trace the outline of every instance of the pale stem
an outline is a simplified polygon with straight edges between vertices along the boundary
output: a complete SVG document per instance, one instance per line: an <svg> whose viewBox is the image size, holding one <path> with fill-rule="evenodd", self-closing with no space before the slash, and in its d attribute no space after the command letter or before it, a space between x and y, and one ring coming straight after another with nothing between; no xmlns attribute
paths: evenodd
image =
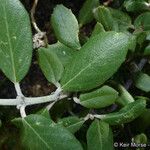
<svg viewBox="0 0 150 150"><path fill-rule="evenodd" d="M63 99L67 97L67 95L61 95L58 97L57 97L54 95L48 95L50 96L36 97L30 97L32 98L27 97L25 98L26 104L27 105L32 105L44 103L56 101L58 99Z"/></svg>
<svg viewBox="0 0 150 150"><path fill-rule="evenodd" d="M20 113L22 118L25 118L26 117L25 106L23 105L21 106L20 107Z"/></svg>
<svg viewBox="0 0 150 150"><path fill-rule="evenodd" d="M56 100L57 99L55 95L48 95L50 96L36 97L24 97L24 101L26 105L26 106L39 104L43 103L52 102ZM7 106L15 106L20 105L22 101L19 101L21 100L17 98L15 99L0 99L0 105ZM63 99L67 97L69 95L63 94L65 95L61 95L57 98L59 99Z"/></svg>
<svg viewBox="0 0 150 150"><path fill-rule="evenodd" d="M0 99L0 105L5 106L16 106L20 104L20 100L18 99Z"/></svg>
<svg viewBox="0 0 150 150"><path fill-rule="evenodd" d="M93 120L94 118L95 117L91 114L87 114L84 118L84 121L86 121L90 119Z"/></svg>
<svg viewBox="0 0 150 150"><path fill-rule="evenodd" d="M16 105L18 106L16 107L20 110L20 114L22 118L26 117L25 106L26 108L25 99L25 98L21 90L20 85L19 83L14 83L15 88L17 95L16 100L20 103Z"/></svg>
<svg viewBox="0 0 150 150"><path fill-rule="evenodd" d="M55 101L53 102L46 107L48 111L52 108L57 101Z"/></svg>
<svg viewBox="0 0 150 150"><path fill-rule="evenodd" d="M61 86L59 82L58 82L54 84L56 85L55 86L58 88L62 87Z"/></svg>
<svg viewBox="0 0 150 150"><path fill-rule="evenodd" d="M93 115L94 118L101 119L105 118L105 114L103 115L98 115L97 114Z"/></svg>
<svg viewBox="0 0 150 150"><path fill-rule="evenodd" d="M81 104L80 101L81 100L76 97L73 97L73 101L78 104Z"/></svg>
<svg viewBox="0 0 150 150"><path fill-rule="evenodd" d="M103 119L105 116L106 115L102 115L94 114L95 115L91 114L86 114L88 115L84 117L85 122L86 121L90 119L91 120L93 120L95 118L99 119Z"/></svg>
<svg viewBox="0 0 150 150"><path fill-rule="evenodd" d="M24 96L21 90L20 85L19 83L14 83L15 89L18 97L19 96Z"/></svg>
<svg viewBox="0 0 150 150"><path fill-rule="evenodd" d="M42 32L38 27L36 23L35 16L34 18L36 8L38 1L39 0L34 0L34 1L31 11L31 20L33 25L35 29L38 33Z"/></svg>

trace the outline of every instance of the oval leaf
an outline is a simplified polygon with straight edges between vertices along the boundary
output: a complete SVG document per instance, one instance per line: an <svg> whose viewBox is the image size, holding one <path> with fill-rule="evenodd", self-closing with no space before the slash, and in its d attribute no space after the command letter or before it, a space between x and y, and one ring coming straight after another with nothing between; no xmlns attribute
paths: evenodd
<svg viewBox="0 0 150 150"><path fill-rule="evenodd" d="M88 130L87 133L87 140L88 150L114 150L113 145L113 135L111 129L108 124L102 121L96 120L91 124L91 125Z"/></svg>
<svg viewBox="0 0 150 150"><path fill-rule="evenodd" d="M117 28L117 24L115 24L115 22L109 9L103 6L100 6L98 7L93 11L95 19L103 25L106 31L116 30L115 29Z"/></svg>
<svg viewBox="0 0 150 150"><path fill-rule="evenodd" d="M20 119L15 119L12 121L22 129L22 139L23 145L27 147L28 149L37 150L69 150L73 149L82 150L82 148L80 144L74 136L66 129L65 128L58 125L53 124L46 118L42 116L38 115L31 115L27 117Z"/></svg>
<svg viewBox="0 0 150 150"><path fill-rule="evenodd" d="M62 5L57 5L54 9L54 11L51 18L51 22L56 35L59 41L66 45L67 46L75 49L79 49L80 47L80 45L78 35L79 30L78 23L75 16L74 15L71 10L67 8Z"/></svg>
<svg viewBox="0 0 150 150"><path fill-rule="evenodd" d="M1 0L0 5L0 21L1 19L0 28L0 67L1 69L4 73L11 81L15 83L21 81L24 77L28 71L31 62L32 52L32 36L30 27L30 23L28 15L26 11L22 5L19 0Z"/></svg>
<svg viewBox="0 0 150 150"><path fill-rule="evenodd" d="M127 53L128 47L128 36L122 33L110 32L103 32L90 39L73 58L71 62L67 65L61 81L62 88L66 91L79 91L88 90L96 87L102 84L114 74L123 62L125 59Z"/></svg>
<svg viewBox="0 0 150 150"><path fill-rule="evenodd" d="M106 107L114 103L116 100L118 96L118 92L112 88L108 86L103 86L103 87L95 91L89 93L83 94L81 94L79 100L80 98L80 104L84 106L84 107L91 108L101 108Z"/></svg>
<svg viewBox="0 0 150 150"><path fill-rule="evenodd" d="M149 10L149 3L147 3L147 0L128 0L124 2L124 5L127 11L132 12L137 12L147 10Z"/></svg>
<svg viewBox="0 0 150 150"><path fill-rule="evenodd" d="M132 121L143 113L145 109L146 105L146 101L142 99L142 100L140 99L138 100L137 100L134 102L130 103L124 107L118 112L108 114L104 115L103 116L101 119L106 122L110 124L111 125L115 125L127 123Z"/></svg>
<svg viewBox="0 0 150 150"><path fill-rule="evenodd" d="M150 76L146 74L141 72L141 73L138 74L135 78L135 86L140 89L146 92L150 92Z"/></svg>
<svg viewBox="0 0 150 150"><path fill-rule="evenodd" d="M38 48L39 59L39 63L40 67L42 70L44 74L48 81L56 85L57 85L57 84L61 77L63 70L63 66L56 54L48 49L49 48L40 48L39 50Z"/></svg>
<svg viewBox="0 0 150 150"><path fill-rule="evenodd" d="M150 18L149 20L150 16L150 12L147 12L143 13L137 17L134 23L134 24L137 29L141 29L145 31L149 31L150 29Z"/></svg>
<svg viewBox="0 0 150 150"><path fill-rule="evenodd" d="M99 0L86 0L81 9L79 13L79 20L80 26L81 26L92 21L94 17L93 16L93 12L92 12L94 8L98 7L99 3Z"/></svg>

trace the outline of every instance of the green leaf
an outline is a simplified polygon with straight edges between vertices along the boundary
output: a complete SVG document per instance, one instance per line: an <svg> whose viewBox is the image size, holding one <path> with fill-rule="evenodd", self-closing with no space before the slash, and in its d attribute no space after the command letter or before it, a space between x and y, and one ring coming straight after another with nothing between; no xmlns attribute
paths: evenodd
<svg viewBox="0 0 150 150"><path fill-rule="evenodd" d="M22 129L22 142L24 146L26 146L27 149L30 149L35 150L33 149L39 150L43 150L41 149L48 150L82 150L82 148L80 144L77 140L68 130L63 127L59 125L51 124L49 120L49 119L39 115L31 115L24 118L22 118L14 119L13 122Z"/></svg>
<svg viewBox="0 0 150 150"><path fill-rule="evenodd" d="M93 14L93 12L92 12L94 8L98 7L99 3L99 0L86 0L83 5L79 12L79 20L80 26L84 25L90 22L94 19Z"/></svg>
<svg viewBox="0 0 150 150"><path fill-rule="evenodd" d="M113 145L113 136L112 131L108 124L102 121L96 120L95 119L89 128L87 132L87 138L88 150L114 150Z"/></svg>
<svg viewBox="0 0 150 150"><path fill-rule="evenodd" d="M108 8L109 9L114 21L115 21L118 26L118 31L126 31L128 29L132 26L131 21L131 19L127 13L125 13L122 11L116 9Z"/></svg>
<svg viewBox="0 0 150 150"><path fill-rule="evenodd" d="M42 109L35 114L37 114L42 116L48 119L53 122L50 118L50 116L49 112L47 108L44 108Z"/></svg>
<svg viewBox="0 0 150 150"><path fill-rule="evenodd" d="M133 136L133 141L137 144L146 144L148 139L147 140L147 136L143 133L142 133L138 135L137 134L134 138ZM138 149L136 150L140 150L142 149Z"/></svg>
<svg viewBox="0 0 150 150"><path fill-rule="evenodd" d="M136 36L136 40L139 45L142 46L146 39L147 35L147 33L142 31L138 31L140 32L135 32L134 35Z"/></svg>
<svg viewBox="0 0 150 150"><path fill-rule="evenodd" d="M79 119L79 118L74 116L72 117L73 116L69 117L63 118L58 121L58 124L60 124L67 128L70 132L74 134L76 132L81 128L85 121L83 119Z"/></svg>
<svg viewBox="0 0 150 150"><path fill-rule="evenodd" d="M146 0L126 0L124 3L124 7L125 7L127 11L132 12L137 12L147 10L149 10L149 5Z"/></svg>
<svg viewBox="0 0 150 150"><path fill-rule="evenodd" d="M31 61L32 55L32 37L29 17L25 9L22 5L19 0L1 0L0 5L0 21L1 19L0 28L0 67L4 74L14 83L21 81L27 73L29 69Z"/></svg>
<svg viewBox="0 0 150 150"><path fill-rule="evenodd" d="M73 56L77 51L74 50L66 46L58 41L57 43L50 45L48 45L49 52L50 51L51 51L55 53L56 53L56 54L59 58L61 62L63 65L63 66L67 66L65 65L70 61Z"/></svg>
<svg viewBox="0 0 150 150"><path fill-rule="evenodd" d="M127 34L130 36L130 40L129 49L131 52L134 52L136 48L137 40L137 36L136 36L132 34Z"/></svg>
<svg viewBox="0 0 150 150"><path fill-rule="evenodd" d="M63 72L63 66L61 62L57 56L53 51L51 51L47 48L46 48L42 47L44 48L39 48L38 51L38 61L41 69L48 81L56 85L57 85L57 84L61 77Z"/></svg>
<svg viewBox="0 0 150 150"><path fill-rule="evenodd" d="M109 9L103 6L100 6L98 7L93 11L95 19L103 25L106 31L115 30L118 28L118 27L115 22Z"/></svg>
<svg viewBox="0 0 150 150"><path fill-rule="evenodd" d="M102 24L98 22L97 22L92 33L91 37L92 37L102 32L105 32L105 30Z"/></svg>
<svg viewBox="0 0 150 150"><path fill-rule="evenodd" d="M121 85L119 85L119 89L120 95L118 99L117 98L117 103L122 104L120 105L124 106L130 103L134 102L134 100L131 94Z"/></svg>
<svg viewBox="0 0 150 150"><path fill-rule="evenodd" d="M146 12L144 13L143 13L137 17L134 23L135 27L135 28L139 29L143 29L145 31L149 31L150 29L150 18L149 20L150 16L150 12Z"/></svg>
<svg viewBox="0 0 150 150"><path fill-rule="evenodd" d="M118 92L112 88L108 86L103 86L103 87L94 91L89 93L81 94L79 100L80 98L80 104L84 106L84 107L91 108L101 108L106 107L114 103L116 100L118 96Z"/></svg>
<svg viewBox="0 0 150 150"><path fill-rule="evenodd" d="M73 58L70 63L66 66L66 69L62 77L61 83L63 90L68 91L80 91L89 90L94 88L102 84L114 74L123 62L125 59L128 48L128 36L122 33L110 32L104 32L97 35L90 39L88 41L81 49Z"/></svg>
<svg viewBox="0 0 150 150"><path fill-rule="evenodd" d="M150 55L150 44L145 48L144 53L144 55Z"/></svg>
<svg viewBox="0 0 150 150"><path fill-rule="evenodd" d="M141 72L141 73L138 74L135 78L135 86L140 89L146 92L150 92L150 76L146 74Z"/></svg>
<svg viewBox="0 0 150 150"><path fill-rule="evenodd" d="M78 35L79 30L78 23L75 16L74 15L71 10L67 8L62 5L57 5L54 9L54 11L51 18L51 23L57 37L59 41L66 45L67 46L75 49L79 49L80 47L80 45Z"/></svg>
<svg viewBox="0 0 150 150"><path fill-rule="evenodd" d="M115 125L127 123L132 121L136 118L140 116L144 111L146 106L146 101L142 99L139 99L134 102L130 103L121 109L120 111L104 115L103 115L101 119L106 122L110 124L111 125Z"/></svg>

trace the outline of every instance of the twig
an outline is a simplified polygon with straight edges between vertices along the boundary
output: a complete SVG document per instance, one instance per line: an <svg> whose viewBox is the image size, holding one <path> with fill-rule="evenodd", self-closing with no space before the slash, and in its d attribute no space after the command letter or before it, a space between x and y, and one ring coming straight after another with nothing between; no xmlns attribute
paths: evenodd
<svg viewBox="0 0 150 150"><path fill-rule="evenodd" d="M14 83L15 89L18 96L24 96L22 93L20 86L20 84L18 83Z"/></svg>
<svg viewBox="0 0 150 150"><path fill-rule="evenodd" d="M46 34L46 32L42 32L39 28L36 22L35 17L34 18L36 8L38 3L38 0L34 0L34 1L31 11L31 21L35 30L37 33L34 35L33 40L33 47L35 48L44 47L48 45L48 40Z"/></svg>
<svg viewBox="0 0 150 150"><path fill-rule="evenodd" d="M63 99L67 97L67 95L61 95L58 97L57 97L54 95L50 95L48 96L39 97L31 98L25 98L26 100L26 105L29 106L27 105L32 105L44 103L56 101L58 99Z"/></svg>
<svg viewBox="0 0 150 150"><path fill-rule="evenodd" d="M20 104L20 100L18 99L0 99L0 105L5 106L16 106Z"/></svg>
<svg viewBox="0 0 150 150"><path fill-rule="evenodd" d="M23 105L21 106L19 107L21 108L17 108L20 110L21 117L24 118L26 117L25 107L27 107Z"/></svg>
<svg viewBox="0 0 150 150"><path fill-rule="evenodd" d="M78 104L81 104L80 101L81 100L76 97L73 97L73 101Z"/></svg>
<svg viewBox="0 0 150 150"><path fill-rule="evenodd" d="M55 101L53 102L46 107L48 111L52 108L57 101Z"/></svg>
<svg viewBox="0 0 150 150"><path fill-rule="evenodd" d="M85 116L84 120L86 121L90 119L90 120L94 120L94 118L101 119L106 116L104 115L92 114L87 114L87 116Z"/></svg>
<svg viewBox="0 0 150 150"><path fill-rule="evenodd" d="M39 0L34 0L34 1L31 11L31 19L34 29L38 32L36 33L42 32L38 27L36 23L36 21L34 17L36 8L38 1Z"/></svg>
<svg viewBox="0 0 150 150"><path fill-rule="evenodd" d="M43 103L52 102L56 100L57 99L56 95L53 94L53 95L38 97L24 97L24 101L26 106L39 104ZM16 98L17 99L0 99L0 105L7 106L16 106L22 104L22 100L21 102L20 99ZM63 94L65 95L61 95L57 98L59 99L63 99L67 97L69 95Z"/></svg>
<svg viewBox="0 0 150 150"><path fill-rule="evenodd" d="M25 98L21 90L20 85L19 83L14 83L15 88L17 95L16 99L18 102L18 104L16 105L19 110L20 110L20 114L22 118L26 117L26 114L25 109L26 105Z"/></svg>
<svg viewBox="0 0 150 150"><path fill-rule="evenodd" d="M20 114L22 118L26 117L25 106L26 108L25 98L23 94L22 93L19 83L17 83L16 82L15 87L17 94L16 100L18 100L18 104L16 106L18 107L16 108L20 110Z"/></svg>

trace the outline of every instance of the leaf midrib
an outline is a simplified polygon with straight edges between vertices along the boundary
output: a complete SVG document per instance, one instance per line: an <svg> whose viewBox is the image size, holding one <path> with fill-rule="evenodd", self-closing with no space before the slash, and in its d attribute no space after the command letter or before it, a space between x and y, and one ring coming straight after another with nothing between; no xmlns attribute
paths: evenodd
<svg viewBox="0 0 150 150"><path fill-rule="evenodd" d="M2 5L4 13L4 17L6 28L6 33L8 41L10 55L11 63L12 61L12 66L9 67L12 67L13 72L14 74L13 73L14 82L16 82L16 74L14 60L13 50L10 37L9 30L9 26L7 21L7 17L6 8L4 5ZM7 0L6 2L5 0L5 6L6 4Z"/></svg>
<svg viewBox="0 0 150 150"><path fill-rule="evenodd" d="M95 61L93 61L87 65L84 69L80 70L75 76L62 86L62 89L66 86L71 82L83 72L93 64L96 62L97 62L97 60L102 56L98 55L100 56L96 58ZM112 47L114 46L113 50L114 49L119 46L115 43L111 45L113 46ZM108 48L108 52L110 49L112 48Z"/></svg>
<svg viewBox="0 0 150 150"><path fill-rule="evenodd" d="M29 127L35 134L36 136L37 134L37 136L44 144L49 150L52 150L50 146L49 148L49 146L42 138L31 125L24 119L22 120L26 123L27 127L28 125Z"/></svg>

